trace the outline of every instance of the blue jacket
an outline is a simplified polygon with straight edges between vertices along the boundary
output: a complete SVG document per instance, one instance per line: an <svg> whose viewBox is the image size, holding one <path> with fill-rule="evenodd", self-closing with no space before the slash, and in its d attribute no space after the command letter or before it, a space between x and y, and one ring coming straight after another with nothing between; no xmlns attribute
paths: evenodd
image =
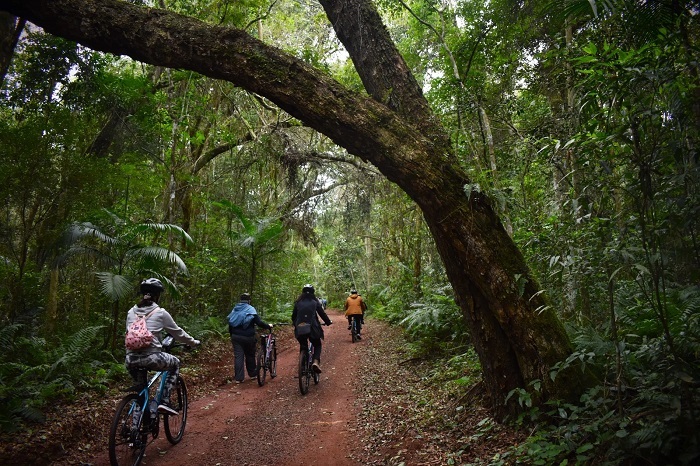
<svg viewBox="0 0 700 466"><path fill-rule="evenodd" d="M248 326L243 328L239 327L233 327L229 324L229 334L234 335L249 337L255 337L255 327L256 325L263 328L269 328L269 324L263 321L257 313L256 313ZM234 308L234 312L239 305L249 305L244 302L239 302Z"/></svg>

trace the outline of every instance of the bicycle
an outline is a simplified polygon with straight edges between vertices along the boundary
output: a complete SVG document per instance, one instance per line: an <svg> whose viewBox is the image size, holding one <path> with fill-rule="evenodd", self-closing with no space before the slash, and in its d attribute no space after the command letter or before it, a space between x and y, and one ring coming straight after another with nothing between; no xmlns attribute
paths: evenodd
<svg viewBox="0 0 700 466"><path fill-rule="evenodd" d="M309 389L310 381L313 377L314 384L318 384L320 380L320 374L313 370L313 365L314 347L310 339L307 342L307 350L300 352L299 369L298 375L300 392L303 395L307 394Z"/></svg>
<svg viewBox="0 0 700 466"><path fill-rule="evenodd" d="M351 329L352 343L356 343L357 341L361 339L360 334L358 330L358 325L359 315L353 315L351 319Z"/></svg>
<svg viewBox="0 0 700 466"><path fill-rule="evenodd" d="M257 345L256 356L256 368L258 385L262 387L265 383L267 372L269 372L271 378L275 378L277 374L276 369L276 361L277 357L276 344L276 336L272 333L272 329L270 327L268 335L260 335L259 345Z"/></svg>
<svg viewBox="0 0 700 466"><path fill-rule="evenodd" d="M171 407L179 413L175 416L169 413L161 412L157 409L163 400L163 395L169 371L157 371L145 385L131 387L129 391L134 390L124 397L119 404L111 425L109 437L109 454L111 466L139 465L144 457L147 445L158 437L160 428L160 420L162 416L165 435L168 441L174 445L180 442L184 434L187 418L188 401L186 383L179 374L171 391ZM183 344L175 344L172 336L167 336L163 341L163 350L169 352L176 347L187 346ZM156 394L151 398L151 388L157 386ZM144 380L149 370L142 368Z"/></svg>
<svg viewBox="0 0 700 466"><path fill-rule="evenodd" d="M308 393L311 377L314 381L314 384L318 384L320 380L320 374L313 370L313 361L314 347L310 340L306 343L308 344L307 351L300 352L299 375L299 386L301 394L304 395Z"/></svg>

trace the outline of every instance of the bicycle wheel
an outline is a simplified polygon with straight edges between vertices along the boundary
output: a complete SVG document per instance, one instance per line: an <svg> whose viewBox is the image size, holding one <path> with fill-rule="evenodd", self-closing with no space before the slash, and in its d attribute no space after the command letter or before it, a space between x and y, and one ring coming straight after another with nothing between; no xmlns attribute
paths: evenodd
<svg viewBox="0 0 700 466"><path fill-rule="evenodd" d="M276 358L277 360L276 346L274 342L273 341L272 346L270 353L269 366L270 364L270 374L271 378L275 378L277 376L276 367Z"/></svg>
<svg viewBox="0 0 700 466"><path fill-rule="evenodd" d="M172 407L178 411L179 415L171 415L163 414L164 428L166 437L171 444L176 444L180 442L184 434L187 419L188 409L187 389L184 380L179 375L172 390L171 395L171 399Z"/></svg>
<svg viewBox="0 0 700 466"><path fill-rule="evenodd" d="M352 341L353 343L357 342L357 327L356 322L354 317L353 316L351 335L352 333Z"/></svg>
<svg viewBox="0 0 700 466"><path fill-rule="evenodd" d="M141 419L141 410L139 406L139 396L136 394L130 394L122 399L117 409L111 425L109 437L109 452L110 462L112 466L136 466L140 464L143 458L148 439L148 432L141 429L142 425Z"/></svg>
<svg viewBox="0 0 700 466"><path fill-rule="evenodd" d="M265 355L265 347L263 343L264 339L257 347L256 364L257 377L258 385L262 387L265 383L266 375L267 371L267 367Z"/></svg>
<svg viewBox="0 0 700 466"><path fill-rule="evenodd" d="M301 394L304 395L308 393L310 377L311 376L310 372L311 372L308 361L308 352L304 351L300 352L299 365L299 386Z"/></svg>

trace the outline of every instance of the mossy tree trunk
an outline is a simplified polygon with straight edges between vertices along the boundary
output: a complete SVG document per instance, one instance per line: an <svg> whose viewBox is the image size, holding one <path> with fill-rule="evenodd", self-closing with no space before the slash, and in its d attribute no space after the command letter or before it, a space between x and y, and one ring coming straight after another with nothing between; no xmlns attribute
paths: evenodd
<svg viewBox="0 0 700 466"><path fill-rule="evenodd" d="M214 26L180 15L113 0L0 0L0 8L31 21L49 32L101 51L130 56L137 60L159 66L189 69L213 78L222 79L266 97L293 116L322 133L353 154L375 165L386 177L404 190L420 207L439 250L463 313L471 328L474 343L483 367L484 382L491 393L494 411L500 415L517 410L515 403L503 404L509 391L541 380L541 391L533 394L536 403L555 397L571 398L585 385L582 373L575 371L551 381L549 369L572 353L569 339L554 312L548 308L520 252L504 229L486 196L469 190L470 180L459 166L450 146L449 138L431 110L411 72L394 45L370 0L321 1L334 28L355 63L369 97L353 92L308 65L235 29Z"/></svg>

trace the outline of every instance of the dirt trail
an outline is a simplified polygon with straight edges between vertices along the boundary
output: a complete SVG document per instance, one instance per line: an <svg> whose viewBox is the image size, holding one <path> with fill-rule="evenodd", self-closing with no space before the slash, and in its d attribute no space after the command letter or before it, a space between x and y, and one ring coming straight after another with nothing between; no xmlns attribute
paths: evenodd
<svg viewBox="0 0 700 466"><path fill-rule="evenodd" d="M299 391L297 375L298 343L292 338L278 339L278 376L272 380L269 375L263 388L254 380L247 380L239 385L228 383L212 395L191 402L185 435L181 443L172 447L162 435L147 448L143 464L149 466L234 465L292 465L354 466L360 463L350 458L355 438L354 391L356 387L354 380L359 367L355 355L364 341L353 345L348 334L345 318L336 310L328 310L334 325L324 328L325 338L323 343L321 380L318 385L311 384L308 395L302 396ZM110 464L105 453L90 463L97 466ZM222 367L222 371L232 372L232 356ZM366 336L370 335L372 329L368 327Z"/></svg>

